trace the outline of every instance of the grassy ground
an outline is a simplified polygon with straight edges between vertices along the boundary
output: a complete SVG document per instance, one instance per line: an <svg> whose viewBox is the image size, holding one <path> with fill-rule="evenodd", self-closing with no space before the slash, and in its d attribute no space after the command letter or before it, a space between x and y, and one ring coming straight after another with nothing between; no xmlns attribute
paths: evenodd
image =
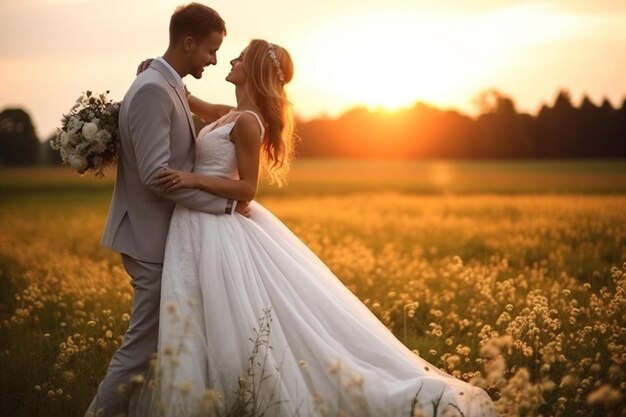
<svg viewBox="0 0 626 417"><path fill-rule="evenodd" d="M262 188L258 199L294 230L405 344L427 360L458 377L485 387L504 415L619 416L626 405L626 275L626 163L620 161L477 163L318 160L297 162L287 189ZM56 169L0 170L0 416L79 416L85 410L127 325L132 290L117 256L98 245L112 190L112 175L100 180Z"/></svg>

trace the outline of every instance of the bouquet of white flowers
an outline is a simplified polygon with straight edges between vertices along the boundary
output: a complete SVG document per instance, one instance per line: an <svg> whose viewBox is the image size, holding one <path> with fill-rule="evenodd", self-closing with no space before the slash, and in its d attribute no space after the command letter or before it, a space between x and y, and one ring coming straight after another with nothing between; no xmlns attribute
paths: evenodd
<svg viewBox="0 0 626 417"><path fill-rule="evenodd" d="M106 97L109 92L95 96L90 90L80 96L68 114L64 114L62 120L62 128L58 129L57 135L50 142L52 148L59 151L64 164L68 165L82 175L88 170L92 170L96 176L103 177L105 168L116 161L119 153L119 141L118 118L120 103L110 101Z"/></svg>

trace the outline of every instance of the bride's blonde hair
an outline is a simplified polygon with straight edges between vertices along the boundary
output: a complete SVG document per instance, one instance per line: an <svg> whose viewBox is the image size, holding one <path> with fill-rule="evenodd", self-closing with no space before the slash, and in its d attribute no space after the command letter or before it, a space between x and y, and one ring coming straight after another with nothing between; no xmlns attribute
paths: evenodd
<svg viewBox="0 0 626 417"><path fill-rule="evenodd" d="M267 172L271 183L276 183L280 186L285 184L291 161L294 155L294 121L291 104L288 100L284 87L293 78L293 64L289 53L283 48L263 40L254 39L249 43L243 58L243 64L248 75L247 92L259 109L267 125L262 146L262 166Z"/></svg>

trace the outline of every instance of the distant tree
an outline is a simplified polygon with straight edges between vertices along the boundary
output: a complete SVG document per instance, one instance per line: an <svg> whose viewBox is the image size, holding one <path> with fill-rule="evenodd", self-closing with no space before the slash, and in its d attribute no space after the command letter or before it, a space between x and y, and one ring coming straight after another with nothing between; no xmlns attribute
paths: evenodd
<svg viewBox="0 0 626 417"><path fill-rule="evenodd" d="M626 158L626 99L623 100L622 106L617 113L617 123L614 136L612 140L610 148L611 156L615 157Z"/></svg>
<svg viewBox="0 0 626 417"><path fill-rule="evenodd" d="M612 157L625 156L623 150L626 139L624 136L619 136L620 128L620 111L614 108L608 99L605 98L601 104L602 118L601 123L599 126L599 137L602 147L602 153L607 156Z"/></svg>
<svg viewBox="0 0 626 417"><path fill-rule="evenodd" d="M493 88L480 94L474 101L482 113L474 119L453 110L442 110L425 103L418 102L411 108L394 112L370 111L362 107L353 108L335 119L325 117L307 121L297 120L297 130L302 140L298 148L298 155L305 157L371 157L438 158L626 158L626 99L619 109L614 108L607 99L598 107L586 95L578 108L573 105L569 94L566 90L559 91L552 107L544 105L536 116L517 112L514 100Z"/></svg>
<svg viewBox="0 0 626 417"><path fill-rule="evenodd" d="M598 128L602 121L602 112L601 108L597 106L585 95L579 108L580 124L581 134L583 137L583 141L582 146L579 150L581 155L594 156L598 156L602 155L602 147L598 146L597 138L598 134Z"/></svg>
<svg viewBox="0 0 626 417"><path fill-rule="evenodd" d="M580 151L583 147L583 136L580 127L577 109L572 105L570 93L565 90L561 90L558 94L553 107L543 106L537 117L537 136L538 156L554 158L571 157L580 156Z"/></svg>
<svg viewBox="0 0 626 417"><path fill-rule="evenodd" d="M515 158L526 157L536 151L536 136L534 130L534 122L532 116L517 113L514 101L497 90L491 89L480 94L474 101L482 113L476 121L477 134L475 141L475 150L474 155L478 157L503 158Z"/></svg>
<svg viewBox="0 0 626 417"><path fill-rule="evenodd" d="M337 133L337 129L332 127L336 124L335 120L325 117L304 122L302 121L297 122L297 131L301 139L296 148L296 153L298 156L311 157L325 157L340 156L341 152L337 148L342 145L338 142L333 145L332 141Z"/></svg>
<svg viewBox="0 0 626 417"><path fill-rule="evenodd" d="M486 114L495 112L496 106L495 100L499 94L496 89L489 89L480 92L477 96L472 99L473 104L477 107L480 114Z"/></svg>
<svg viewBox="0 0 626 417"><path fill-rule="evenodd" d="M29 115L23 109L6 109L0 113L0 165L9 166L19 166L36 164L38 162L39 142L37 138Z"/></svg>
<svg viewBox="0 0 626 417"><path fill-rule="evenodd" d="M476 139L475 135L476 131L475 127L476 123L469 117L452 110L442 111L432 109L425 114L427 122L425 128L429 134L424 136L421 147L426 149L420 149L422 156L426 156L438 158L465 158L474 157Z"/></svg>
<svg viewBox="0 0 626 417"><path fill-rule="evenodd" d="M62 160L59 151L52 149L50 145L50 141L56 136L52 135L45 141L40 145L39 159L39 163L45 165L62 165Z"/></svg>

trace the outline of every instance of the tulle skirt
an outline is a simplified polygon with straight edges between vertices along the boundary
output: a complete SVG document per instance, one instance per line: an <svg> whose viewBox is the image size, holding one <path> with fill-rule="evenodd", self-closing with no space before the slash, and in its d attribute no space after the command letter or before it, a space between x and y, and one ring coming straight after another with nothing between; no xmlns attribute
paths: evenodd
<svg viewBox="0 0 626 417"><path fill-rule="evenodd" d="M349 291L318 257L281 222L260 204L252 202L250 219L239 215L213 215L177 207L171 221L163 269L159 339L159 361L156 373L156 398L151 399L152 413L173 417L183 417L244 409L268 416L410 416L413 409L420 409L424 416L445 415L472 417L496 415L489 397L483 390L444 373L409 350Z"/></svg>

